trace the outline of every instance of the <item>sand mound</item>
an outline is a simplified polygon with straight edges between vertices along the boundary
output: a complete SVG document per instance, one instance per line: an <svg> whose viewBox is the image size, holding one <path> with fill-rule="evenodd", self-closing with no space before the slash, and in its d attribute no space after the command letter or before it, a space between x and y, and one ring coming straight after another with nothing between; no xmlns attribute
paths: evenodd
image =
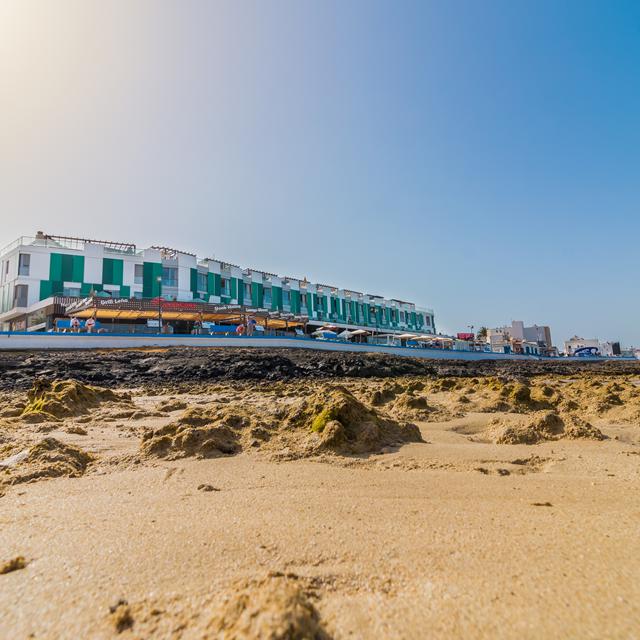
<svg viewBox="0 0 640 640"><path fill-rule="evenodd" d="M584 439L603 440L608 438L601 431L590 423L576 415L570 415L563 418L565 427L564 433L564 437L568 439Z"/></svg>
<svg viewBox="0 0 640 640"><path fill-rule="evenodd" d="M485 432L486 436L497 444L535 444L546 441L565 439L589 439L602 440L606 437L596 428L589 423L575 416L568 416L562 417L554 411L536 411L515 421L502 418L497 418L492 421Z"/></svg>
<svg viewBox="0 0 640 640"><path fill-rule="evenodd" d="M148 431L143 437L140 450L143 455L173 459L192 456L206 458L238 453L241 449L241 431L252 424L251 417L229 408L219 409L200 407L194 407L186 410L177 421L158 429Z"/></svg>
<svg viewBox="0 0 640 640"><path fill-rule="evenodd" d="M380 406L394 399L396 395L402 392L402 388L399 384L387 382L383 384L380 388L374 390L371 394L369 400L373 406Z"/></svg>
<svg viewBox="0 0 640 640"><path fill-rule="evenodd" d="M344 387L334 387L317 393L291 412L288 419L289 426L301 428L305 436L302 444L305 451L329 451L337 453L366 453L378 451L383 447L411 441L418 442L423 441L418 428L412 424L405 424L381 417L375 411L368 408Z"/></svg>
<svg viewBox="0 0 640 640"><path fill-rule="evenodd" d="M47 437L25 451L15 456L15 464L7 467L8 479L8 484L16 484L46 478L51 478L63 476L70 477L79 477L84 473L88 465L94 459L91 455L76 447L62 442L52 437Z"/></svg>
<svg viewBox="0 0 640 640"><path fill-rule="evenodd" d="M27 395L28 401L21 415L23 419L30 422L57 421L64 417L81 415L104 402L121 402L131 400L127 395L119 395L108 389L83 384L75 380L55 380L51 382L38 378Z"/></svg>
<svg viewBox="0 0 640 640"><path fill-rule="evenodd" d="M426 397L417 395L412 392L407 392L398 396L393 404L391 411L394 415L402 418L418 420L426 419L434 410L428 403Z"/></svg>
<svg viewBox="0 0 640 640"><path fill-rule="evenodd" d="M435 392L442 392L454 390L459 387L459 381L454 378L437 378L431 385L431 389Z"/></svg>
<svg viewBox="0 0 640 640"><path fill-rule="evenodd" d="M155 409L157 413L163 414L168 413L179 410L183 410L187 408L187 403L182 400L174 398L170 398L160 402Z"/></svg>
<svg viewBox="0 0 640 640"><path fill-rule="evenodd" d="M238 584L224 596L210 623L210 629L215 638L238 640L260 638L264 640L320 640L328 637L321 627L319 615L297 577L292 575L271 574L267 578L257 581L243 581Z"/></svg>
<svg viewBox="0 0 640 640"><path fill-rule="evenodd" d="M498 444L535 444L543 441L555 439L562 434L564 427L564 423L558 414L552 411L536 412L530 415L524 420L516 424L501 425L500 420L494 421L491 426L499 428L496 430L495 441Z"/></svg>
<svg viewBox="0 0 640 640"><path fill-rule="evenodd" d="M232 404L190 407L176 422L146 433L141 444L141 453L147 456L177 458L189 456L210 457L233 454L250 449L264 451L282 458L305 457L327 452L345 454L376 452L386 446L392 446L411 441L422 441L419 430L415 425L402 423L382 416L362 403L349 391L342 387L326 387L322 386L307 398L285 403L271 402L261 405L260 411L249 412L245 406Z"/></svg>

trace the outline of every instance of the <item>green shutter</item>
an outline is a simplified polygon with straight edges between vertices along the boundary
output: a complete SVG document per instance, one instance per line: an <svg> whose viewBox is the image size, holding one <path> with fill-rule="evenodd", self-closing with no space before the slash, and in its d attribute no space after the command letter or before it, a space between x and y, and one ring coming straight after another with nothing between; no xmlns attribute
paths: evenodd
<svg viewBox="0 0 640 640"><path fill-rule="evenodd" d="M51 282L56 281L62 281L62 254L56 253L51 253L50 258L50 271L49 278Z"/></svg>
<svg viewBox="0 0 640 640"><path fill-rule="evenodd" d="M105 284L109 284L109 285L113 284L113 260L108 258L104 258L102 266L102 283Z"/></svg>
<svg viewBox="0 0 640 640"><path fill-rule="evenodd" d="M151 298L158 297L161 293L161 283L157 282L157 278L162 276L162 267L161 263L145 262L143 264L143 298Z"/></svg>
<svg viewBox="0 0 640 640"><path fill-rule="evenodd" d="M300 313L300 307L301 309L300 300L300 292L297 290L290 290L290 308L292 313Z"/></svg>
<svg viewBox="0 0 640 640"><path fill-rule="evenodd" d="M237 299L239 305L245 305L244 299L244 295L245 291L244 283L243 279L231 278L231 289L232 297Z"/></svg>
<svg viewBox="0 0 640 640"><path fill-rule="evenodd" d="M102 284L115 285L122 285L123 281L123 261L119 259L104 258L103 263Z"/></svg>
<svg viewBox="0 0 640 640"><path fill-rule="evenodd" d="M198 291L198 272L197 268L190 268L190 289L195 298Z"/></svg>
<svg viewBox="0 0 640 640"><path fill-rule="evenodd" d="M252 302L251 300L252 305L259 308L263 308L263 285L260 283L251 283Z"/></svg>
<svg viewBox="0 0 640 640"><path fill-rule="evenodd" d="M72 273L71 282L79 282L81 283L84 279L84 270L85 260L84 256L72 256Z"/></svg>
<svg viewBox="0 0 640 640"><path fill-rule="evenodd" d="M51 296L53 292L52 285L53 287L53 282L50 280L40 280L40 300L43 300Z"/></svg>
<svg viewBox="0 0 640 640"><path fill-rule="evenodd" d="M283 306L282 299L282 288L274 286L272 288L272 301L271 306L272 310L282 310Z"/></svg>
<svg viewBox="0 0 640 640"><path fill-rule="evenodd" d="M130 286L128 286L124 285L120 287L120 291L119 293L120 297L126 298L130 298L131 296L130 290Z"/></svg>

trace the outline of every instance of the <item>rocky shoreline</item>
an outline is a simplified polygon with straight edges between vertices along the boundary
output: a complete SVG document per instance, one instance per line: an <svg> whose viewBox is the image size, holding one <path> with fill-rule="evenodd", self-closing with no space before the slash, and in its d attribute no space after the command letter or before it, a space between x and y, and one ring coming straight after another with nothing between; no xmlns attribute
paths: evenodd
<svg viewBox="0 0 640 640"><path fill-rule="evenodd" d="M250 380L282 381L299 379L384 378L403 376L449 376L470 377L491 375L512 379L548 374L569 375L585 372L613 375L640 374L640 362L556 361L493 361L428 360L387 355L284 349L173 348L169 349L90 351L7 352L0 354L0 391L28 389L37 377L56 379L74 378L83 382L107 386L130 387L157 383L172 384L217 381Z"/></svg>

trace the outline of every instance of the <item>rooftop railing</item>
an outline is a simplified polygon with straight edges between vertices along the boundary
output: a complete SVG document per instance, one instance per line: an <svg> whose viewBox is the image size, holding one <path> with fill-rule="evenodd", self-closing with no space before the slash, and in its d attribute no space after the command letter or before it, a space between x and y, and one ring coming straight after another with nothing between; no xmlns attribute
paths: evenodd
<svg viewBox="0 0 640 640"><path fill-rule="evenodd" d="M132 244L102 241L60 236L53 236L43 235L41 236L22 236L7 245L0 251L0 255L4 255L21 246L36 246L80 251L84 250L86 244L96 244L104 247L105 252L122 255L137 255L136 246Z"/></svg>

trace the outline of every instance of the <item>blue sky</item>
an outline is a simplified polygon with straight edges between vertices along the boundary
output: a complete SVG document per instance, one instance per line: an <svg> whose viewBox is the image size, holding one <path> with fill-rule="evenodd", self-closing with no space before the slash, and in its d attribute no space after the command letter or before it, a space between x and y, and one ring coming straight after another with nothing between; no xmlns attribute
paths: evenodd
<svg viewBox="0 0 640 640"><path fill-rule="evenodd" d="M59 1L5 0L0 7L0 235L4 242L35 231L168 245L279 273L413 301L434 308L438 325L447 332L517 320L550 325L556 344L574 334L640 345L640 205L640 2L472 2L278 1Z"/></svg>

